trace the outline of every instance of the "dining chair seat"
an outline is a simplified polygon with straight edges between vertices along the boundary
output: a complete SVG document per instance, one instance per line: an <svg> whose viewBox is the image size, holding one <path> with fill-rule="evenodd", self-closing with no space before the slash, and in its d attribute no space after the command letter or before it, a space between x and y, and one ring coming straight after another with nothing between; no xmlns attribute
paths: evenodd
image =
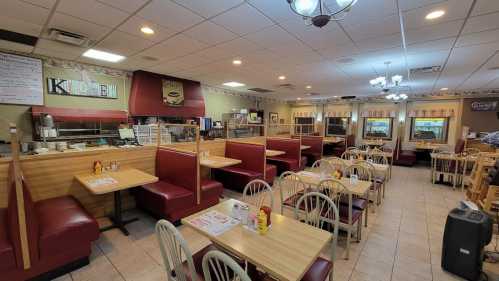
<svg viewBox="0 0 499 281"><path fill-rule="evenodd" d="M333 267L333 263L332 262L321 257L318 257L314 262L309 269L305 274L301 280L304 281L322 281L326 280Z"/></svg>
<svg viewBox="0 0 499 281"><path fill-rule="evenodd" d="M214 250L218 250L218 248L212 244L206 246L197 252L192 256L195 269L197 276L199 280L204 280L202 264L203 257L204 257L207 252ZM184 261L182 265L184 266L185 272L189 272L188 263L187 261ZM189 279L192 280L192 278Z"/></svg>
<svg viewBox="0 0 499 281"><path fill-rule="evenodd" d="M349 212L348 205L340 205L339 208L339 212L340 222L343 223L347 224L349 223L348 220ZM355 224L362 216L362 210L352 209L352 224Z"/></svg>
<svg viewBox="0 0 499 281"><path fill-rule="evenodd" d="M355 209L363 211L364 210L367 208L368 202L366 199L357 197L358 198L352 198L352 207ZM346 199L342 199L340 203L343 206L348 206L348 202Z"/></svg>
<svg viewBox="0 0 499 281"><path fill-rule="evenodd" d="M290 207L294 208L296 205L296 201L297 203L298 199L302 197L304 193L304 191L300 191L284 200L283 204Z"/></svg>

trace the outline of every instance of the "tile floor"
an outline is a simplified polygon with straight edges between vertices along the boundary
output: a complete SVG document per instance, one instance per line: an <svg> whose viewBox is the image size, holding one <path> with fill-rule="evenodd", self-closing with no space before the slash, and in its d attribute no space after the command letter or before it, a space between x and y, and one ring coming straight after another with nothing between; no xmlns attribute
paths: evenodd
<svg viewBox="0 0 499 281"><path fill-rule="evenodd" d="M369 227L363 229L363 240L359 243L352 243L350 260L344 260L345 239L340 239L340 249L335 263L334 280L343 281L442 281L463 280L441 270L440 264L443 230L448 211L456 206L458 201L464 197L460 191L453 191L450 187L430 184L429 170L424 168L410 168L394 167L393 176L387 186L387 193L382 205L369 215ZM131 281L168 280L162 267L162 261L154 233L154 219L138 211L133 211L133 215L139 216L140 220L128 226L131 234L128 238L116 230L105 232L94 245L90 265L62 277L56 280L91 281L124 280ZM209 242L208 239L181 225L180 229L194 253ZM499 280L499 264L485 264L485 270L489 276L489 280ZM240 197L236 193L226 192L227 197ZM489 248L493 249L494 238ZM276 197L278 192L274 190Z"/></svg>

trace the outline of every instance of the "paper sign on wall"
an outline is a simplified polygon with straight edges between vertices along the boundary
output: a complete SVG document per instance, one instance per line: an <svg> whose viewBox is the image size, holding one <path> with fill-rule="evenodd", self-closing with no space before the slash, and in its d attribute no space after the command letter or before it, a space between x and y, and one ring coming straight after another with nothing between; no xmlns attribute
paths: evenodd
<svg viewBox="0 0 499 281"><path fill-rule="evenodd" d="M39 59L4 53L0 53L0 103L30 105L43 105L43 89L42 66L42 61Z"/></svg>
<svg viewBox="0 0 499 281"><path fill-rule="evenodd" d="M47 78L47 86L49 94L73 96L98 97L101 98L117 99L117 86L113 84L107 84L101 83L94 81L87 81L71 80L55 78Z"/></svg>

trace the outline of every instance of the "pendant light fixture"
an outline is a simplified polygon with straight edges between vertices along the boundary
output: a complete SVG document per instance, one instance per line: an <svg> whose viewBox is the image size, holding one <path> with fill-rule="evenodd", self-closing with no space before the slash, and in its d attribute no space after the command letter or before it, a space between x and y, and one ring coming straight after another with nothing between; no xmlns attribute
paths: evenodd
<svg viewBox="0 0 499 281"><path fill-rule="evenodd" d="M355 4L358 0L286 0L290 6L292 11L301 16L306 20L312 21L310 23L317 27L322 27L326 25L329 21L334 20L340 20L346 17L346 15Z"/></svg>

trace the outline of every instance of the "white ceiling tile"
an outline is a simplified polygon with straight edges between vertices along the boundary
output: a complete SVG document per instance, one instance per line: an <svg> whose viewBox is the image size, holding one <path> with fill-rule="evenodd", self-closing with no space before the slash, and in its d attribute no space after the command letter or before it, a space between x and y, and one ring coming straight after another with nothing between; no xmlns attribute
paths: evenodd
<svg viewBox="0 0 499 281"><path fill-rule="evenodd" d="M218 60L219 59L238 57L243 56L247 53L261 49L262 48L250 41L243 38L239 38L223 43L213 47L208 48L199 52L198 54L210 59Z"/></svg>
<svg viewBox="0 0 499 281"><path fill-rule="evenodd" d="M220 26L209 21L206 21L196 26L183 33L188 36L189 36L209 45L214 45L223 42L231 40L237 37L237 35Z"/></svg>
<svg viewBox="0 0 499 281"><path fill-rule="evenodd" d="M98 1L105 4L124 11L130 13L136 12L139 8L143 6L149 0L96 0Z"/></svg>
<svg viewBox="0 0 499 281"><path fill-rule="evenodd" d="M451 38L447 38L427 41L419 43L415 43L407 45L407 50L409 54L414 54L426 52L437 51L445 50L450 51L451 48L453 43L456 38L454 37L449 37Z"/></svg>
<svg viewBox="0 0 499 281"><path fill-rule="evenodd" d="M0 16L0 25L3 29L19 33L21 33L33 36L39 36L44 26L20 20L10 17Z"/></svg>
<svg viewBox="0 0 499 281"><path fill-rule="evenodd" d="M358 24L366 26L368 22L376 21L382 18L396 14L396 10L395 1L391 0L370 0L368 1L358 1L355 5L351 10L341 22L341 24L348 25L356 25Z"/></svg>
<svg viewBox="0 0 499 281"><path fill-rule="evenodd" d="M122 55L127 56L135 53L145 49L153 45L155 43L148 40L144 40L143 38L131 35L127 33L119 31L113 31L112 33L99 43L96 47L99 49L105 50Z"/></svg>
<svg viewBox="0 0 499 281"><path fill-rule="evenodd" d="M399 16L395 15L388 16L361 24L343 25L348 34L356 41L369 38L383 36L393 34L400 33L400 29Z"/></svg>
<svg viewBox="0 0 499 281"><path fill-rule="evenodd" d="M263 47L267 48L280 47L287 46L287 44L292 44L298 41L297 39L287 32L278 26L273 26L254 33L249 34L243 37Z"/></svg>
<svg viewBox="0 0 499 281"><path fill-rule="evenodd" d="M189 9L206 18L209 18L221 13L238 5L244 2L243 0L222 0L210 1L188 0L173 0L177 3Z"/></svg>
<svg viewBox="0 0 499 281"><path fill-rule="evenodd" d="M29 53L33 51L34 47L27 45L4 40L0 40L0 48L2 49L16 51L20 52Z"/></svg>
<svg viewBox="0 0 499 281"><path fill-rule="evenodd" d="M126 32L133 35L138 36L144 39L156 42L162 41L170 37L176 33L175 31L162 26L142 18L138 16L133 16L124 23L118 27L118 30ZM154 34L151 35L145 34L139 30L145 26L149 27L154 30Z"/></svg>
<svg viewBox="0 0 499 281"><path fill-rule="evenodd" d="M342 58L347 57L358 54L360 52L357 48L353 43L349 43L340 45L331 44L328 48L317 51L324 57L328 59L332 59L334 60L344 57Z"/></svg>
<svg viewBox="0 0 499 281"><path fill-rule="evenodd" d="M57 0L21 0L21 1L29 3L35 5L50 9L53 7Z"/></svg>
<svg viewBox="0 0 499 281"><path fill-rule="evenodd" d="M461 47L475 45L486 44L490 43L497 42L499 41L499 29L495 29L495 30L472 33L460 36L456 44L457 47Z"/></svg>
<svg viewBox="0 0 499 281"><path fill-rule="evenodd" d="M40 38L36 44L35 53L44 54L44 55L57 57L65 59L74 59L80 56L87 49L79 47L54 41L46 39Z"/></svg>
<svg viewBox="0 0 499 281"><path fill-rule="evenodd" d="M406 39L408 44L420 43L428 41L452 37L456 37L459 33L460 28L464 21L462 20L451 22L446 22L429 26L425 26L420 28L414 29L408 29L406 32Z"/></svg>
<svg viewBox="0 0 499 281"><path fill-rule="evenodd" d="M380 50L390 48L397 47L402 45L402 41L401 36L400 34L392 34L394 35L383 36L372 38L360 40L355 42L361 52L367 52Z"/></svg>
<svg viewBox="0 0 499 281"><path fill-rule="evenodd" d="M446 0L399 0L400 7L402 10L403 11L411 10L415 9L434 4L445 1Z"/></svg>
<svg viewBox="0 0 499 281"><path fill-rule="evenodd" d="M92 40L97 40L101 38L106 34L111 31L111 28L91 23L74 17L59 13L55 13L52 17L48 25L49 28L55 28L74 33L83 35L88 37Z"/></svg>
<svg viewBox="0 0 499 281"><path fill-rule="evenodd" d="M57 7L57 11L69 15L91 22L105 26L111 27L115 27L127 18L128 14L122 11L107 5L101 3L94 0L88 0L84 1L78 0L61 0Z"/></svg>
<svg viewBox="0 0 499 281"><path fill-rule="evenodd" d="M461 86L462 88L473 89L488 89L490 84L494 83L495 80L499 78L499 70L495 69L490 69L490 68L499 66L499 54L497 51L495 57L493 57L475 73L464 82Z"/></svg>
<svg viewBox="0 0 499 281"><path fill-rule="evenodd" d="M248 2L269 17L278 22L299 17L297 14L292 11L289 5L286 1L280 1L258 0L248 0Z"/></svg>
<svg viewBox="0 0 499 281"><path fill-rule="evenodd" d="M228 29L237 34L242 35L257 31L274 24L271 21L251 6L247 4L244 4L240 6L231 10L212 19L216 23Z"/></svg>
<svg viewBox="0 0 499 281"><path fill-rule="evenodd" d="M493 13L491 14L483 15L469 18L464 28L462 33L465 34L476 32L486 31L487 30L498 29L499 27L499 13Z"/></svg>
<svg viewBox="0 0 499 281"><path fill-rule="evenodd" d="M178 31L184 30L204 20L203 18L189 10L169 0L154 0L137 14L146 19L159 24L165 27L173 30Z"/></svg>
<svg viewBox="0 0 499 281"><path fill-rule="evenodd" d="M0 3L0 17L16 19L18 21L22 21L37 25L43 26L49 14L49 10L41 7L32 5L28 3L23 2L16 0L2 0Z"/></svg>
<svg viewBox="0 0 499 281"><path fill-rule="evenodd" d="M196 40L181 34L179 34L171 38L140 53L141 56L149 56L157 58L160 60L168 60L187 55L201 49L206 47L206 45Z"/></svg>
<svg viewBox="0 0 499 281"><path fill-rule="evenodd" d="M472 13L472 16L489 13L499 11L499 1L493 0L477 0L477 2Z"/></svg>
<svg viewBox="0 0 499 281"><path fill-rule="evenodd" d="M407 29L413 29L431 25L440 24L453 21L460 20L465 18L471 6L472 1L452 0L448 0L446 1L442 1L436 4L424 6L424 7L404 12L404 24ZM427 14L435 10L443 10L446 12L445 15L440 18L432 20L426 20L425 18Z"/></svg>

